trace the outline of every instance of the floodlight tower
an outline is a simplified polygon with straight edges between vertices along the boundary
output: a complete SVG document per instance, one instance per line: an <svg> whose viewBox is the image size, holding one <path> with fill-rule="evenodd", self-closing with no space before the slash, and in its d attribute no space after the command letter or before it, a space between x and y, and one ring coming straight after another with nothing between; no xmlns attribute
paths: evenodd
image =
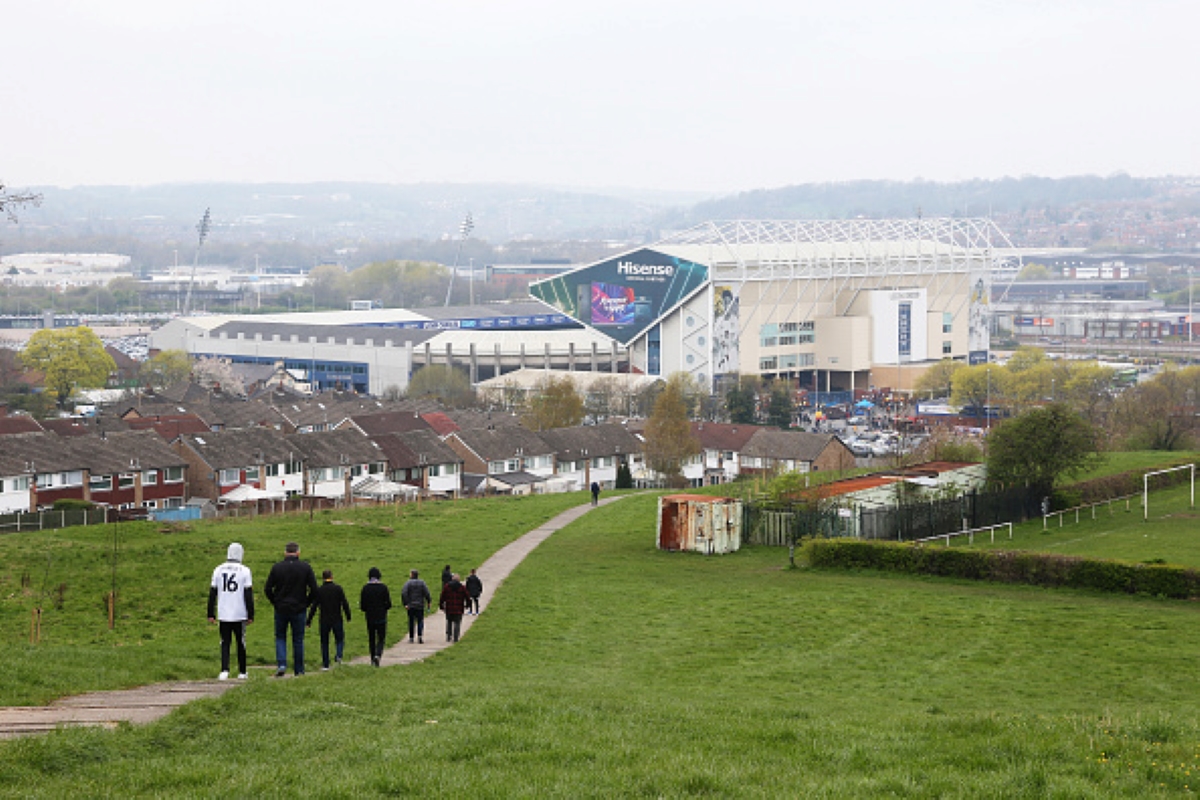
<svg viewBox="0 0 1200 800"><path fill-rule="evenodd" d="M182 316L187 316L190 310L191 295L197 269L200 250L208 235L211 224L210 208L206 208L203 216L196 227L198 234L198 241L194 256L193 265L182 312Z"/></svg>
<svg viewBox="0 0 1200 800"><path fill-rule="evenodd" d="M444 307L448 307L450 302L454 279L459 261L463 244L470 234L473 229L473 220L469 211L465 217L459 228L460 237L454 260L451 274L444 305ZM472 267L472 279L473 277L473 265Z"/></svg>

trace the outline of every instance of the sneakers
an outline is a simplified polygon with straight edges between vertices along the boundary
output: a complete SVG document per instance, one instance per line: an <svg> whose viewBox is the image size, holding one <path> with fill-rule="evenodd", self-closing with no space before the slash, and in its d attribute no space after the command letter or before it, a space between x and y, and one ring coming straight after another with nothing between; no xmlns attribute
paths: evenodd
<svg viewBox="0 0 1200 800"><path fill-rule="evenodd" d="M237 676L239 680L246 680L248 677L247 673L241 673Z"/></svg>
<svg viewBox="0 0 1200 800"><path fill-rule="evenodd" d="M278 678L283 677L286 673L286 666L279 666L274 673L274 677Z"/></svg>
<svg viewBox="0 0 1200 800"><path fill-rule="evenodd" d="M229 671L223 671L219 673L218 678L219 681L226 681L229 677Z"/></svg>
<svg viewBox="0 0 1200 800"><path fill-rule="evenodd" d="M320 669L323 671L329 671L330 669L330 667L328 666L324 666Z"/></svg>
<svg viewBox="0 0 1200 800"><path fill-rule="evenodd" d="M380 658L377 656L373 656L371 660L373 666L378 667L380 666Z"/></svg>
<svg viewBox="0 0 1200 800"><path fill-rule="evenodd" d="M418 637L418 643L424 644L423 643L423 637Z"/></svg>
<svg viewBox="0 0 1200 800"><path fill-rule="evenodd" d="M415 640L411 637L410 636L409 642L410 644L414 643Z"/></svg>

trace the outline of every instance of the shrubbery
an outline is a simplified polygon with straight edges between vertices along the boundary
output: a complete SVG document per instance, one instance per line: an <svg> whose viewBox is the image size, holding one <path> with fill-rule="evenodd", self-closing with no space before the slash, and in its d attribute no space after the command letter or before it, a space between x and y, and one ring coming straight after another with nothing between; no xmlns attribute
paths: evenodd
<svg viewBox="0 0 1200 800"><path fill-rule="evenodd" d="M52 508L55 511L78 510L82 509L89 510L96 508L95 504L86 500L71 498L61 498L54 502Z"/></svg>
<svg viewBox="0 0 1200 800"><path fill-rule="evenodd" d="M810 565L825 569L868 569L1033 585L1055 588L1064 587L1185 599L1200 597L1200 573L1193 569L1154 564L1137 564L1059 555L1012 551L971 550L899 543L841 539L813 539L805 544Z"/></svg>

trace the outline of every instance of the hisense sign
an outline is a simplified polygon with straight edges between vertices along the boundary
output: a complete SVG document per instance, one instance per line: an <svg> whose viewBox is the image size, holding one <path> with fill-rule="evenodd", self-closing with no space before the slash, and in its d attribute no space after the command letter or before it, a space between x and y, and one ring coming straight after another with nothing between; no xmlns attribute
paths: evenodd
<svg viewBox="0 0 1200 800"><path fill-rule="evenodd" d="M617 266L617 273L624 276L655 276L670 277L674 275L675 269L674 265L670 264L641 264L629 261L618 261Z"/></svg>

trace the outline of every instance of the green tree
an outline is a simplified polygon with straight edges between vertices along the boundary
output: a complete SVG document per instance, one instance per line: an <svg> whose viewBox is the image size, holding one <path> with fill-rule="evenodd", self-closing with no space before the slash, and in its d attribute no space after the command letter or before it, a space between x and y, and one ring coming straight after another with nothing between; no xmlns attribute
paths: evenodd
<svg viewBox="0 0 1200 800"><path fill-rule="evenodd" d="M1023 267L1017 277L1017 281L1035 281L1048 280L1052 277L1050 269L1042 264L1034 262L1030 262Z"/></svg>
<svg viewBox="0 0 1200 800"><path fill-rule="evenodd" d="M406 395L410 398L435 398L447 406L453 408L466 408L475 405L475 392L466 373L448 366L436 365L429 365L417 371L410 380Z"/></svg>
<svg viewBox="0 0 1200 800"><path fill-rule="evenodd" d="M966 366L955 372L951 397L954 404L964 406L973 406L981 409L989 403L994 407L1003 398L1008 388L1010 374L1003 368L985 364Z"/></svg>
<svg viewBox="0 0 1200 800"><path fill-rule="evenodd" d="M143 385L161 388L187 380L192 372L192 363L188 354L182 350L163 350L142 363L139 373Z"/></svg>
<svg viewBox="0 0 1200 800"><path fill-rule="evenodd" d="M21 357L26 367L44 373L44 387L54 394L60 407L64 406L76 388L99 388L104 386L116 367L101 341L91 329L85 326L75 328L53 329L42 329L35 332L22 352Z"/></svg>
<svg viewBox="0 0 1200 800"><path fill-rule="evenodd" d="M621 462L617 470L614 486L615 489L632 489L634 484L631 471L627 463Z"/></svg>
<svg viewBox="0 0 1200 800"><path fill-rule="evenodd" d="M794 405L792 393L787 382L777 381L772 385L769 398L767 414L768 424L782 429L791 428Z"/></svg>
<svg viewBox="0 0 1200 800"><path fill-rule="evenodd" d="M651 469L665 478L669 486L678 487L683 486L682 466L687 459L700 453L700 443L692 432L688 417L687 395L690 377L685 373L674 373L668 379L661 393L655 402L653 411L647 421L644 434L647 460Z"/></svg>
<svg viewBox="0 0 1200 800"><path fill-rule="evenodd" d="M1059 477L1074 474L1094 463L1098 448L1098 431L1080 415L1063 404L1056 403L1027 411L993 428L988 438L988 480L1007 486L1027 485L1034 487L1042 494L1049 495Z"/></svg>
<svg viewBox="0 0 1200 800"><path fill-rule="evenodd" d="M755 424L757 420L757 410L758 394L762 386L762 380L757 375L746 375L734 374L731 387L727 390L724 401L724 406L731 423L738 424Z"/></svg>
<svg viewBox="0 0 1200 800"><path fill-rule="evenodd" d="M529 429L536 431L575 426L581 424L585 413L584 402L575 387L573 380L567 375L560 377L548 376L539 381L527 401L522 423Z"/></svg>
<svg viewBox="0 0 1200 800"><path fill-rule="evenodd" d="M930 398L939 397L949 397L952 391L954 376L958 371L966 366L963 362L947 358L930 366L918 377L914 385L914 390L918 396L924 395Z"/></svg>

